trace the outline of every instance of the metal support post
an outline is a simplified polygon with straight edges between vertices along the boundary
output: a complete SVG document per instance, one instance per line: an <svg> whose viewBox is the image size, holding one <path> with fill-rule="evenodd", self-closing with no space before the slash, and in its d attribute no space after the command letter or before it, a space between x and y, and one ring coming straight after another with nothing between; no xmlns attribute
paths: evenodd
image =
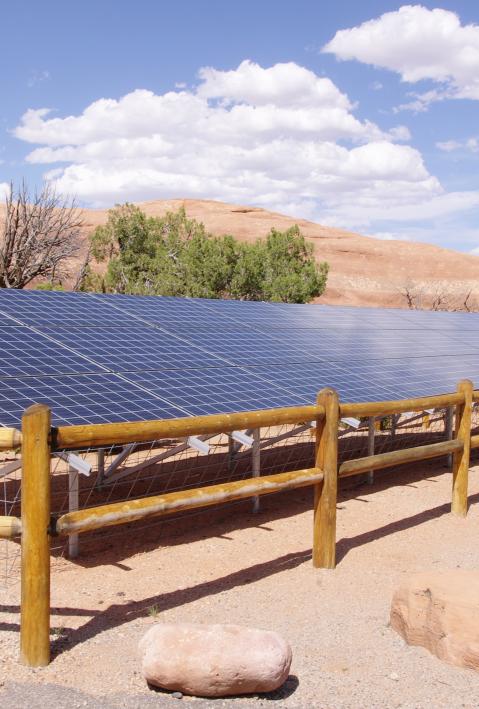
<svg viewBox="0 0 479 709"><path fill-rule="evenodd" d="M77 511L79 508L79 474L77 470L71 466L69 468L69 511ZM73 534L69 536L68 543L68 550L69 558L76 558L79 553L79 534Z"/></svg>
<svg viewBox="0 0 479 709"><path fill-rule="evenodd" d="M252 450L252 471L253 477L260 477L260 461L261 451L260 447L261 437L261 429L253 429L253 442L251 450ZM260 509L260 501L259 496L253 497L253 513L258 513Z"/></svg>
<svg viewBox="0 0 479 709"><path fill-rule="evenodd" d="M375 417L369 417L368 422L368 456L374 455L375 451ZM374 471L367 472L367 483L371 485L374 483Z"/></svg>
<svg viewBox="0 0 479 709"><path fill-rule="evenodd" d="M450 406L446 408L445 417L445 432L446 440L452 440L454 436L454 406ZM449 454L447 457L447 464L449 469L452 470L453 462L453 454Z"/></svg>
<svg viewBox="0 0 479 709"><path fill-rule="evenodd" d="M105 448L100 448L97 452L97 475L96 488L101 489L104 480L105 474Z"/></svg>

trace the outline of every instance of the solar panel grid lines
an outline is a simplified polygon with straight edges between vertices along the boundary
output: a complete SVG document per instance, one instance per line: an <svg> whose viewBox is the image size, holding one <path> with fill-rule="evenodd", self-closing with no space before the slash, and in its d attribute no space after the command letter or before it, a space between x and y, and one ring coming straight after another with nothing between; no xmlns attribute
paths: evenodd
<svg viewBox="0 0 479 709"><path fill-rule="evenodd" d="M181 369L222 366L223 361L212 353L195 346L191 341L187 342L171 333L155 327L141 324L131 327L104 327L100 335L92 329L64 328L39 328L41 332L48 334L57 342L71 347L76 351L110 371L120 373L135 371L163 369Z"/></svg>
<svg viewBox="0 0 479 709"><path fill-rule="evenodd" d="M100 304L93 308L89 294L57 291L40 291L30 290L0 289L0 311L6 316L14 318L23 324L37 326L41 324L45 325L72 324L79 326L101 327L110 323L112 316L111 307ZM117 315L117 324L126 324L135 322L131 315Z"/></svg>
<svg viewBox="0 0 479 709"><path fill-rule="evenodd" d="M52 407L57 406L57 419L60 423L109 421L218 413L312 403L319 389L333 385L345 401L379 400L421 396L454 390L458 380L468 377L479 382L479 314L438 313L327 306L131 296L0 290L0 342L25 331L25 337L3 348L8 366L14 363L13 376L6 376L0 351L0 424L20 417L22 409L35 401L27 397L48 397ZM12 387L17 381L20 407L15 404ZM10 325L1 327L2 312ZM95 382L100 390L95 398Z"/></svg>
<svg viewBox="0 0 479 709"><path fill-rule="evenodd" d="M0 377L8 377L68 374L97 373L104 371L103 368L89 361L67 348L60 346L53 347L50 339L31 328L19 325L4 327L0 327Z"/></svg>
<svg viewBox="0 0 479 709"><path fill-rule="evenodd" d="M413 328L421 328L446 330L450 329L455 330L456 328L468 330L479 330L479 312L434 311L412 310L404 311L404 316Z"/></svg>
<svg viewBox="0 0 479 709"><path fill-rule="evenodd" d="M206 327L217 327L221 324L222 329L236 328L238 324L235 319L219 312L213 320L211 310L201 304L201 299L176 298L168 297L119 295L115 294L91 294L91 297L109 305L117 311L127 314L146 324L158 327L180 327L184 329L202 329Z"/></svg>
<svg viewBox="0 0 479 709"><path fill-rule="evenodd" d="M200 333L191 331L185 334L185 339L196 346L214 354L223 359L226 363L238 366L244 366L250 364L272 364L290 362L300 363L318 359L314 354L297 347L286 339L281 339L272 334L261 331L241 330L231 331L227 330L221 333L221 337L218 337L218 332L204 331Z"/></svg>
<svg viewBox="0 0 479 709"><path fill-rule="evenodd" d="M5 426L18 426L25 409L33 403L44 403L51 407L53 425L73 425L138 421L156 418L175 418L184 416L185 412L172 404L146 392L120 376L113 374L65 375L64 376L32 377L0 380L0 421Z"/></svg>
<svg viewBox="0 0 479 709"><path fill-rule="evenodd" d="M408 398L413 398L441 393L448 393L454 391L459 380L464 378L465 374L474 381L479 381L479 357L467 355L461 356L451 355L443 357L396 359L391 359L380 362L373 361L351 362L346 365L347 370L351 378L360 376L367 381L373 381L379 387L388 388L393 395L393 399Z"/></svg>
<svg viewBox="0 0 479 709"><path fill-rule="evenodd" d="M260 409L293 406L298 404L298 396L256 375L251 371L236 367L221 367L223 368L202 370L198 369L185 370L181 372L164 371L152 372L136 372L129 375L131 381L154 393L168 392L169 398L182 408L187 409L190 415L203 415L219 413L230 413Z"/></svg>
<svg viewBox="0 0 479 709"><path fill-rule="evenodd" d="M378 401L394 399L393 390L382 386L375 386L372 393L371 388L371 380L356 376L353 378L347 369L339 367L334 363L326 369L310 364L300 368L289 365L283 365L275 366L274 373L268 368L255 366L243 368L251 374L274 381L275 385L287 388L292 394L296 405L310 404L315 401L319 391L326 387L331 387L337 390L340 400L352 403L364 401Z"/></svg>

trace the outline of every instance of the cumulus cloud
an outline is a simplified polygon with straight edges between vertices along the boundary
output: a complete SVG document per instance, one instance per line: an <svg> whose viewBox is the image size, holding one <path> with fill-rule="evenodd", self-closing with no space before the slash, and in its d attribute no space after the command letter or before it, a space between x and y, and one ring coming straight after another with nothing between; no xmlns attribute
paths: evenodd
<svg viewBox="0 0 479 709"><path fill-rule="evenodd" d="M451 98L479 99L479 26L474 24L462 25L458 16L453 12L438 8L430 10L420 5L406 5L395 11L389 12L355 27L338 31L330 42L323 47L322 51L335 54L338 59L358 61L397 72L404 82L415 83L422 80L431 80L439 85L439 89L416 95L413 101L402 105L400 109L424 110L431 102Z"/></svg>
<svg viewBox="0 0 479 709"><path fill-rule="evenodd" d="M411 137L404 125L385 131L370 121L358 119L350 99L329 79L291 62L265 68L246 60L233 71L220 71L211 67L200 69L198 85L189 89L183 86L161 95L140 88L118 99L103 98L87 106L81 114L57 118L47 109L27 110L14 132L19 139L35 145L27 157L28 162L48 166L47 177L59 189L97 207L120 201L178 197L216 199L236 203L253 204L285 213L353 227L367 227L376 216L390 209L403 212L412 205L418 214L422 205L437 204L437 210L456 209L454 200L443 200L443 190L438 180L429 173L418 150L402 143Z"/></svg>
<svg viewBox="0 0 479 709"><path fill-rule="evenodd" d="M4 200L10 193L10 186L9 184L4 182L0 182L0 200Z"/></svg>

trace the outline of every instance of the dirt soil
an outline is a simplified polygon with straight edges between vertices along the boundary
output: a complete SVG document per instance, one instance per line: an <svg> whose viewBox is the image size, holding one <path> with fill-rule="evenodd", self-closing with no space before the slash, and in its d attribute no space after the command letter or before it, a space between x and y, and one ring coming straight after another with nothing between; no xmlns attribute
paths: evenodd
<svg viewBox="0 0 479 709"><path fill-rule="evenodd" d="M263 498L260 514L252 515L250 502L224 508L218 515L206 512L191 517L186 525L176 522L162 527L158 544L144 546L141 538L114 545L109 551L90 551L77 561L55 560L52 582L54 660L47 668L32 670L18 664L18 586L0 595L0 706L58 707L174 707L180 701L189 706L238 707L264 706L293 707L412 707L479 707L479 673L446 665L421 648L408 647L389 626L389 610L393 590L405 576L426 569L477 568L479 559L479 465L471 469L470 510L466 520L450 515L451 478L441 460L416 467L378 473L374 486L362 484L342 490L338 504L338 565L335 571L314 570L311 563L312 491L304 490ZM285 686L273 695L207 702L189 698L180 699L150 690L141 678L136 643L153 622L237 623L276 630L289 640L293 649L292 673Z"/></svg>

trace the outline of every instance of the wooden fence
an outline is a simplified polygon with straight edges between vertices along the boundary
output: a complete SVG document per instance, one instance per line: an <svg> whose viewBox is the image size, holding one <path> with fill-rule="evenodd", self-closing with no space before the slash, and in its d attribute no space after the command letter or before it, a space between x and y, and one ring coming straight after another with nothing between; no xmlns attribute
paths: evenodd
<svg viewBox="0 0 479 709"><path fill-rule="evenodd" d="M318 568L335 568L337 487L340 478L412 462L453 454L452 512L460 516L466 516L470 449L479 447L479 435L471 436L471 416L473 401L479 401L479 393L468 379L458 384L456 393L405 400L347 404L340 403L336 392L328 387L319 392L316 405L231 414L129 423L51 427L50 410L46 405L33 405L24 412L21 432L11 429L0 429L0 450L22 446L22 494L21 517L0 517L0 537L11 538L21 535L21 611L20 660L28 666L44 666L50 661L50 537L75 534L152 517L164 516L182 511L311 485L315 488L313 526L313 565ZM316 422L316 451L314 467L114 503L73 511L52 519L50 510L51 456L53 451L145 442L160 439L219 433L284 424L299 424L306 422ZM452 440L382 453L347 461L338 466L338 427L341 418L385 416L455 406L455 434Z"/></svg>

